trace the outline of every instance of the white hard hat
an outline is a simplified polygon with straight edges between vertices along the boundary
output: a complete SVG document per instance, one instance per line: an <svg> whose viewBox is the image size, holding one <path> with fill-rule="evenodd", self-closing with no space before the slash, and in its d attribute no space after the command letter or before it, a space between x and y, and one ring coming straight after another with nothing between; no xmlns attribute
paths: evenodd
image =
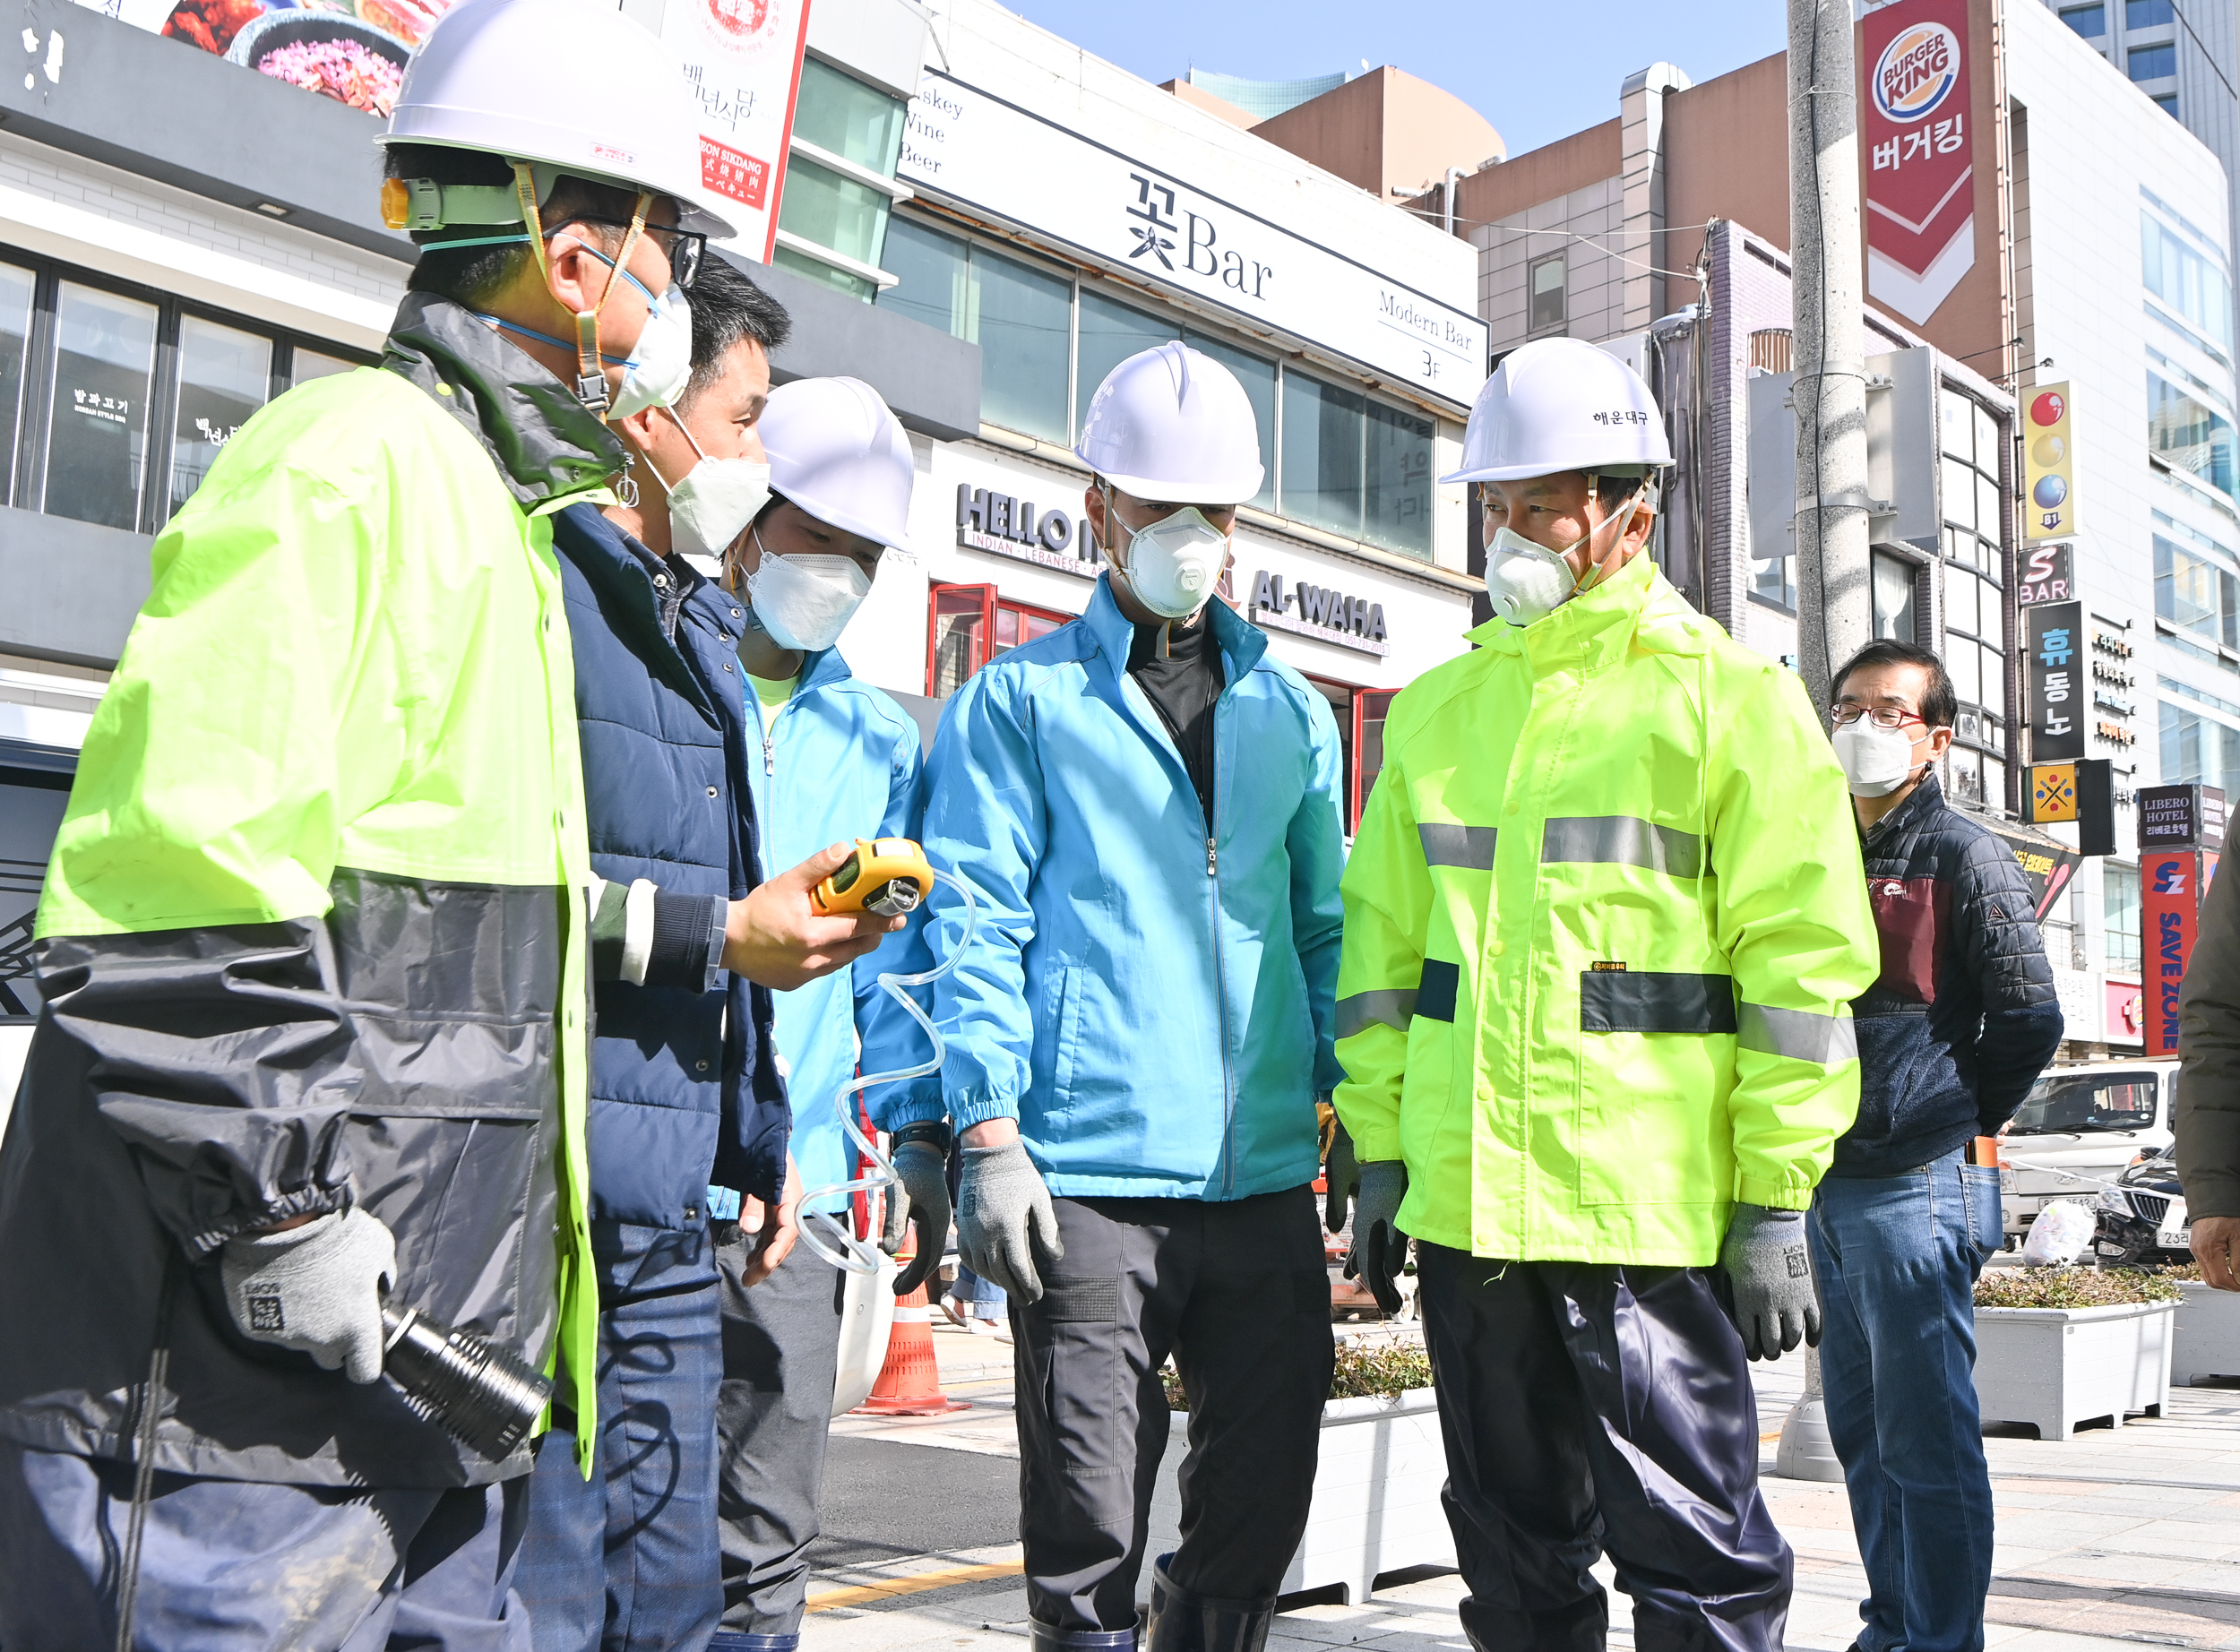
<svg viewBox="0 0 2240 1652"><path fill-rule="evenodd" d="M771 391L757 426L771 469L771 489L817 520L883 546L908 548L908 520L916 469L908 436L883 400L868 384L851 377L797 379Z"/></svg>
<svg viewBox="0 0 2240 1652"><path fill-rule="evenodd" d="M1186 504L1233 505L1257 496L1264 478L1255 414L1244 387L1226 366L1179 342L1168 342L1130 357L1108 373L1090 404L1075 454L1100 476L1136 498Z"/></svg>
<svg viewBox="0 0 2240 1652"><path fill-rule="evenodd" d="M1569 471L1640 475L1673 462L1661 414L1648 386L1632 368L1606 350L1581 340L1558 337L1527 344L1507 356L1479 391L1468 420L1461 469L1438 478L1443 483L1517 480Z"/></svg>
<svg viewBox="0 0 2240 1652"><path fill-rule="evenodd" d="M383 143L426 144L486 151L511 160L540 163L573 176L668 195L678 203L682 228L720 237L735 233L718 196L702 184L699 139L690 113L698 105L674 56L651 33L614 7L591 0L463 0L439 19L407 66ZM511 212L483 222L511 222L520 215Z"/></svg>

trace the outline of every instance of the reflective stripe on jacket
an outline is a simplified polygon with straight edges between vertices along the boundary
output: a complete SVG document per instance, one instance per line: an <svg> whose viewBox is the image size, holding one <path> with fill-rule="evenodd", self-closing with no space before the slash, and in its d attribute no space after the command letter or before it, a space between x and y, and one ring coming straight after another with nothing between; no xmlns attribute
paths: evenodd
<svg viewBox="0 0 2240 1652"><path fill-rule="evenodd" d="M807 655L792 696L772 715L748 685L745 699L757 744L750 754L750 779L771 871L784 871L831 844L862 838L917 837L921 806L922 741L917 724L884 693L856 677L836 648ZM918 949L921 925L913 925L850 967L775 996L777 1045L785 1064L795 1123L792 1147L806 1192L837 1184L854 1175L854 1148L843 1133L835 1106L836 1091L858 1071L858 1036L863 1041L861 1070L868 1074L918 1064L932 1054L926 1036L876 985L880 972L923 969ZM876 1089L866 1099L876 1115L883 1099ZM843 1202L835 1197L820 1202L830 1209Z"/></svg>
<svg viewBox="0 0 2240 1652"><path fill-rule="evenodd" d="M1342 758L1329 702L1291 667L1268 656L1266 634L1217 601L1207 611L1221 646L1226 685L1215 706L1214 837L1185 767L1156 709L1125 669L1133 632L1101 576L1084 617L991 661L951 699L928 763L925 848L970 882L980 898L978 937L936 991L936 1019L949 1041L940 1099L916 1096L889 1103L883 1123L948 1113L956 1127L1012 1115L1055 1194L1239 1199L1309 1183L1319 1166L1314 1094L1339 1078L1331 1044L1339 941ZM926 940L936 959L959 942L961 902L937 886Z"/></svg>
<svg viewBox="0 0 2240 1652"><path fill-rule="evenodd" d="M1698 1266L1715 1261L1732 1201L1804 1209L1858 1102L1858 1066L1848 1003L1875 978L1878 950L1845 782L1798 679L1696 615L1643 557L1522 631L1498 621L1469 633L1480 649L1431 671L1395 699L1385 728L1385 757L1343 881L1347 925L1340 989L1340 1110L1363 1160L1405 1158L1411 1183L1399 1222L1410 1235L1487 1257Z"/></svg>
<svg viewBox="0 0 2240 1652"><path fill-rule="evenodd" d="M381 1382L362 1386L235 1330L217 1277L224 1239L289 1215L361 1204L394 1231L399 1262L391 1298L549 1361L561 1343L584 1441L595 1440L596 1316L585 1210L586 982L581 891L590 880L567 624L548 515L619 466L620 446L538 366L453 305L414 294L401 311L389 366L314 381L280 398L241 429L153 546L153 587L90 730L41 900L43 1013L0 1163L0 1321L28 1333L0 1338L0 1432L31 1447L111 1457L127 1450L159 1321L168 1325L169 1375L154 1461L167 1471L263 1481L430 1488L525 1473L529 1449L490 1465Z"/></svg>

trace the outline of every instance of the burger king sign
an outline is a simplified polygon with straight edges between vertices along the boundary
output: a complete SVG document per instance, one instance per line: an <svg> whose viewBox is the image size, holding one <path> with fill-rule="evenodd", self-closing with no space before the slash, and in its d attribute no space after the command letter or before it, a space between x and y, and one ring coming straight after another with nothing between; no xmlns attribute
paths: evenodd
<svg viewBox="0 0 2240 1652"><path fill-rule="evenodd" d="M1926 323L1975 262L1971 125L1967 73L1967 0L1900 0L1866 14L1861 60L1866 81L1862 109L1869 158L1865 203L1869 296L1916 324Z"/></svg>

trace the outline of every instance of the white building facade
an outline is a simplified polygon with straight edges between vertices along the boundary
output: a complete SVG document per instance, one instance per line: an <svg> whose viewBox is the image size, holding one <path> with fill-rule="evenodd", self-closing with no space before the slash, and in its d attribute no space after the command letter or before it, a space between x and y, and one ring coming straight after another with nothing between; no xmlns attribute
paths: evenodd
<svg viewBox="0 0 2240 1652"><path fill-rule="evenodd" d="M1081 521L1090 473L1071 451L1103 375L1135 351L1179 338L1236 371L1255 407L1267 484L1240 512L1229 596L1271 634L1272 651L1314 680L1331 701L1348 753L1348 830L1381 759L1381 722L1391 693L1465 647L1471 593L1464 489L1434 481L1457 465L1469 403L1485 377L1485 327L1475 311L1472 251L1421 221L981 0L943 5L895 176L915 194L889 218L877 305L978 345L982 356L981 430L963 440L919 439L912 562L891 563L840 646L858 674L895 693L943 699L980 664L1082 612L1101 566Z"/></svg>

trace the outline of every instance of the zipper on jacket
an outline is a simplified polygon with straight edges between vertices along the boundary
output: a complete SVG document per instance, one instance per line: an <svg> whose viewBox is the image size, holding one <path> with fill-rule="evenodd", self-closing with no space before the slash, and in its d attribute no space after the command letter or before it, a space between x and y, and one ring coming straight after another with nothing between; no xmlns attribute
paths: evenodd
<svg viewBox="0 0 2240 1652"><path fill-rule="evenodd" d="M774 777L775 770L774 757L774 723L765 725L762 736L762 744L766 777Z"/></svg>
<svg viewBox="0 0 2240 1652"><path fill-rule="evenodd" d="M1231 1040L1222 930L1222 910L1218 876L1218 828L1221 795L1219 781L1221 737L1217 698L1216 752L1210 782L1212 792L1212 820L1207 839L1207 865L1211 901L1211 936L1219 1002L1224 1097L1223 1192L1233 1192L1235 1176L1234 1128L1236 1096L1231 1058Z"/></svg>

